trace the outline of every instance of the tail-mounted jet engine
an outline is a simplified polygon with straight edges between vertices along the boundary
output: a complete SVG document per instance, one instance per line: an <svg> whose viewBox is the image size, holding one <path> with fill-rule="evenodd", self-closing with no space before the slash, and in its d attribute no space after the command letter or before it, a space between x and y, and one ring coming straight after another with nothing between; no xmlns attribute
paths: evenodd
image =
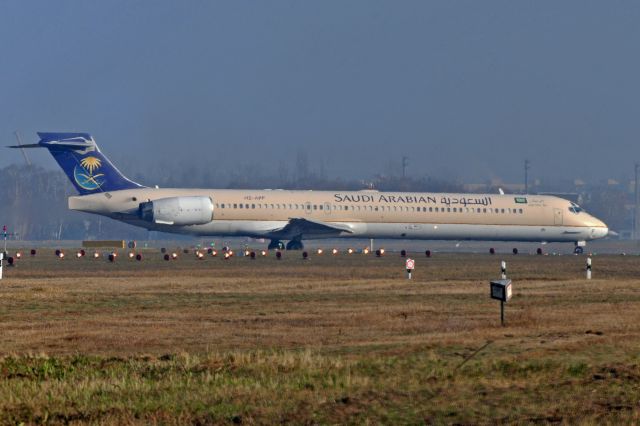
<svg viewBox="0 0 640 426"><path fill-rule="evenodd" d="M176 197L164 198L142 203L140 203L138 213L140 218L147 221L159 224L174 225L200 225L210 223L213 219L213 203L211 198L203 196L182 196Z"/></svg>

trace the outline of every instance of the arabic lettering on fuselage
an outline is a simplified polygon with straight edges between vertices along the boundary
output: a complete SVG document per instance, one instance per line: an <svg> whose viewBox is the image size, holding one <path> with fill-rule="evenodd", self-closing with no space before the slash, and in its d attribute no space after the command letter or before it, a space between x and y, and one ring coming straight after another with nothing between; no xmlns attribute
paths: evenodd
<svg viewBox="0 0 640 426"><path fill-rule="evenodd" d="M334 202L339 203L369 203L373 202L386 203L425 204L443 204L447 206L460 205L464 206L475 205L488 206L492 204L492 198L487 196L483 197L471 197L443 196L439 197L434 195L401 195L379 194L374 195L368 194L344 194L336 193L334 196Z"/></svg>

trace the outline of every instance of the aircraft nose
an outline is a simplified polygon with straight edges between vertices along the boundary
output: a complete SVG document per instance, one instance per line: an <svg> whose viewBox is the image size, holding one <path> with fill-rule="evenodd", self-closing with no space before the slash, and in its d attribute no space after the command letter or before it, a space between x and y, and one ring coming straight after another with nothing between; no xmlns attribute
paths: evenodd
<svg viewBox="0 0 640 426"><path fill-rule="evenodd" d="M595 223L592 226L591 232L594 238L602 238L607 236L609 232L609 229L607 225L602 221L596 218L594 218Z"/></svg>
<svg viewBox="0 0 640 426"><path fill-rule="evenodd" d="M609 230L605 225L604 227L600 227L596 228L593 229L595 238L602 238L607 236L609 232Z"/></svg>

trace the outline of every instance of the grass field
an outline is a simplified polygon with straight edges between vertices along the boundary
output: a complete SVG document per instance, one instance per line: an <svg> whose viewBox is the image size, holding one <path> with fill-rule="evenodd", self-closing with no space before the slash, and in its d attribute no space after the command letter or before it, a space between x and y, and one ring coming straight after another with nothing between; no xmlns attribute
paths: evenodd
<svg viewBox="0 0 640 426"><path fill-rule="evenodd" d="M280 262L272 255L254 260L246 258L196 260L192 253L166 263L157 252L145 252L142 263L120 257L112 264L100 259L56 258L48 250L19 261L16 268L6 268L0 288L0 423L208 424L213 423L271 424L276 423L434 423L438 424L505 423L640 423L640 258L636 256L595 256L593 280L584 280L585 256L560 256L437 254L429 259L416 254L417 268L411 281L404 279L404 260L394 253L381 258L363 255L315 256L304 262L299 253L286 253ZM499 326L499 303L488 298L488 281L499 276L499 260L506 259L515 297L506 306L506 327Z"/></svg>

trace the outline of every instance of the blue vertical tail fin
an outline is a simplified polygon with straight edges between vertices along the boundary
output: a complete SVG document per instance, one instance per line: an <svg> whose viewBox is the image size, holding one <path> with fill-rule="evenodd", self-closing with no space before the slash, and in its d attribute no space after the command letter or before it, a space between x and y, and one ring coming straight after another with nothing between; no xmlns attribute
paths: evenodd
<svg viewBox="0 0 640 426"><path fill-rule="evenodd" d="M72 183L81 195L119 190L141 188L142 186L126 178L100 151L93 138L87 133L52 133L38 132L40 140L37 144L17 146L15 148L43 147L48 149Z"/></svg>

